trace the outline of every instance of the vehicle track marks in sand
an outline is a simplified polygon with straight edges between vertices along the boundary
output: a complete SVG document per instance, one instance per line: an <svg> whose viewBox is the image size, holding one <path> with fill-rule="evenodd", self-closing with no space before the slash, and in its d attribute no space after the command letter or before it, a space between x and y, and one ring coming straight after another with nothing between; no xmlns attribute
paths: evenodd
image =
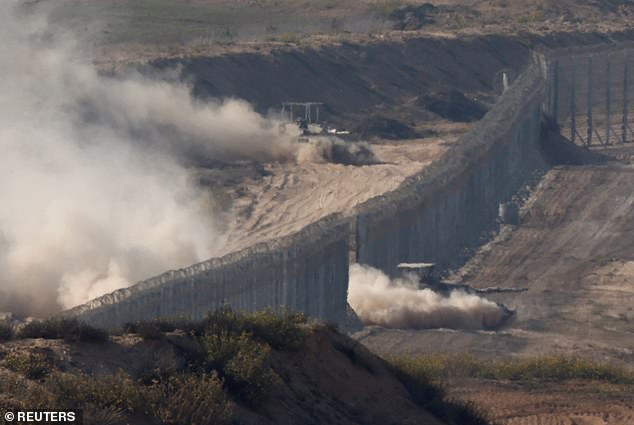
<svg viewBox="0 0 634 425"><path fill-rule="evenodd" d="M493 423L502 425L634 425L634 396L631 386L588 381L579 381L557 382L549 381L517 383L506 381L499 382L474 380L470 380L459 385L455 385L449 390L451 395L459 399L476 403L484 409Z"/></svg>
<svg viewBox="0 0 634 425"><path fill-rule="evenodd" d="M240 192L234 192L233 204L227 214L231 221L228 225L227 244L220 250L219 255L235 251L253 244L287 235L299 230L309 224L334 213L350 213L355 206L371 198L395 189L409 176L415 174L441 156L447 149L448 144L454 143L458 137L449 137L445 139L435 138L410 140L405 142L379 143L372 144L371 148L381 164L356 166L328 163L274 163L265 165L265 175L259 178L249 177L244 181Z"/></svg>

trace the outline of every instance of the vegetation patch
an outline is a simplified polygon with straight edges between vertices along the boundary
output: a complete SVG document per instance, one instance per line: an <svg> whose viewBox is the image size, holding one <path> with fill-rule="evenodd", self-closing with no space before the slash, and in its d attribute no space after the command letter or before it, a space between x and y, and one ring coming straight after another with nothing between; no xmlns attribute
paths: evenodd
<svg viewBox="0 0 634 425"><path fill-rule="evenodd" d="M0 361L0 366L16 373L30 381L37 380L40 384L35 391L23 391L19 385L11 389L13 404L8 407L50 409L84 409L86 423L112 424L129 423L132 418L143 418L150 423L175 424L229 423L235 405L242 405L258 411L273 386L279 383L279 378L270 365L270 353L274 350L293 351L301 348L311 329L302 314L265 312L243 314L227 309L208 314L204 320L195 322L179 318L148 321L126 325L124 331L142 336L144 340L160 341L164 344L171 344L185 360L176 369L166 370L155 364L148 365L151 372L138 377L121 370L115 374L94 376L83 373L59 370L45 353L32 351L25 354L9 353ZM18 338L63 339L68 342L91 341L102 341L108 338L107 333L73 319L57 318L28 323L19 331Z"/></svg>
<svg viewBox="0 0 634 425"><path fill-rule="evenodd" d="M33 338L56 339L62 339L68 342L104 342L108 340L108 334L104 330L93 327L82 322L75 318L52 318L50 319L33 321L23 326L17 333L16 337L20 339Z"/></svg>
<svg viewBox="0 0 634 425"><path fill-rule="evenodd" d="M11 353L7 355L4 358L1 365L12 371L20 373L27 379L38 380L48 376L52 369L52 363L46 354L39 352L30 352L25 354Z"/></svg>
<svg viewBox="0 0 634 425"><path fill-rule="evenodd" d="M15 333L14 328L12 324L7 322L0 322L0 341L8 341L14 338Z"/></svg>
<svg viewBox="0 0 634 425"><path fill-rule="evenodd" d="M483 360L467 354L422 354L424 355L392 357L388 360L399 369L408 375L421 379L431 381L437 381L449 378L477 378L526 382L536 381L593 380L621 384L634 384L634 373L614 364L597 362L573 356L554 355L531 358L515 359Z"/></svg>

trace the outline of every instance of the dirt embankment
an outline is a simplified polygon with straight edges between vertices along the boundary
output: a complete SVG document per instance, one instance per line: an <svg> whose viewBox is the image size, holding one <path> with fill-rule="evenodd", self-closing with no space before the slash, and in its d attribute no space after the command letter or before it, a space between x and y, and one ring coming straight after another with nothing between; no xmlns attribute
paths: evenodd
<svg viewBox="0 0 634 425"><path fill-rule="evenodd" d="M469 127L469 122L481 117L502 89L502 72L507 72L511 80L528 63L530 49L539 46L557 46L604 41L603 36L588 34L570 34L546 38L489 36L460 39L438 38L419 38L363 44L345 44L291 51L281 50L263 54L245 53L183 59L158 60L143 68L145 72L153 73L179 66L182 78L192 84L194 92L201 98L239 97L251 102L260 112L278 114L281 101L318 101L326 103L320 112L320 119L336 126L352 129L354 137L373 141L372 148L379 161L375 165L349 166L337 164L265 164L206 169L200 171L201 178L213 187L224 212L225 243L215 251L221 255L259 241L283 236L331 213L350 211L355 205L395 188L405 179L441 156ZM413 137L407 142L394 143L385 139L399 139Z"/></svg>
<svg viewBox="0 0 634 425"><path fill-rule="evenodd" d="M180 67L182 78L192 83L195 94L202 98L238 97L249 101L261 112L278 113L283 101L319 101L325 103L321 119L353 129L369 118L386 117L396 118L408 125L422 124L428 121L443 118L455 121L473 121L472 109L492 104L502 88L502 72L507 72L511 81L528 64L530 49L541 47L561 47L605 42L610 39L631 38L630 34L561 33L544 36L533 35L515 36L472 36L463 38L429 37L406 38L396 41L380 41L326 45L318 48L278 49L265 54L239 53L207 57L203 56L154 60L145 68L146 72ZM460 115L459 103L473 102L472 108ZM447 110L451 104L456 111Z"/></svg>
<svg viewBox="0 0 634 425"><path fill-rule="evenodd" d="M460 399L473 402L487 412L492 422L502 425L629 425L634 423L634 395L631 385L621 385L603 382L574 380L565 382L546 381L536 382L502 382L474 380L451 383L451 395Z"/></svg>
<svg viewBox="0 0 634 425"><path fill-rule="evenodd" d="M29 339L0 343L0 409L62 408L66 405L83 408L86 424L229 423L252 424L388 424L465 425L464 416L455 415L456 405L443 401L440 389L430 386L427 393L416 393L407 378L358 343L326 327L320 326L309 330L299 346L273 349L253 335L208 334L203 342L206 352L198 352L199 342L192 336L179 331L164 334L146 329L139 334L127 334L100 342L66 342L62 340ZM194 367L201 354L204 367L216 368L221 364L225 375L220 382L213 371L204 374ZM270 335L294 341L292 332L278 334L271 328ZM237 373L243 380L234 382L231 377Z"/></svg>
<svg viewBox="0 0 634 425"><path fill-rule="evenodd" d="M450 102L449 94L454 90L466 95L471 102L490 104L501 87L501 71L506 70L514 76L528 61L528 47L525 41L500 37L486 37L469 40L459 40L439 38L427 38L368 44L346 44L323 47L319 49L281 50L265 54L248 53L186 59L160 60L151 64L154 69L164 69L176 66L182 67L182 77L192 82L195 94L202 98L238 97L253 103L260 112L278 113L281 103L287 101L319 101L325 103L320 119L352 129L369 125L368 121L383 117L395 118L407 125L421 124L439 116L426 108L425 97L435 92L444 93L444 102Z"/></svg>

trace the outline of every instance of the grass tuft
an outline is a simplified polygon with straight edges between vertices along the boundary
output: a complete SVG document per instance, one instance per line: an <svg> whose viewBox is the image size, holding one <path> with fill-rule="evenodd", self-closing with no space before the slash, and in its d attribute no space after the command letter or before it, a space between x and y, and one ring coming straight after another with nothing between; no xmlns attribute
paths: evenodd
<svg viewBox="0 0 634 425"><path fill-rule="evenodd" d="M260 406L265 399L270 386L276 382L276 376L269 364L268 358L271 350L297 351L301 348L309 331L306 317L301 314L286 312L279 313L270 310L253 313L242 313L227 309L221 309L207 315L202 321L194 322L182 319L162 319L125 325L125 331L139 334L146 340L167 340L182 354L188 364L183 372L209 375L216 373L228 395L238 402L253 408ZM144 382L152 382L163 378L151 371L140 379ZM166 336L165 332L178 331L182 333ZM182 337L184 332L189 337Z"/></svg>
<svg viewBox="0 0 634 425"><path fill-rule="evenodd" d="M622 384L634 384L634 373L614 364L597 362L573 356L554 355L531 358L515 359L483 360L467 354L424 354L411 357L404 356L389 358L390 362L407 373L428 380L441 380L451 378L479 378L500 380L531 381L591 380Z"/></svg>
<svg viewBox="0 0 634 425"><path fill-rule="evenodd" d="M23 354L10 353L4 358L2 364L8 369L21 374L28 379L34 380L38 380L42 379L51 373L52 366L50 361L44 353L34 352L36 353L29 353L22 355Z"/></svg>
<svg viewBox="0 0 634 425"><path fill-rule="evenodd" d="M15 331L13 326L11 323L5 322L0 322L0 341L9 341L13 339L15 335Z"/></svg>

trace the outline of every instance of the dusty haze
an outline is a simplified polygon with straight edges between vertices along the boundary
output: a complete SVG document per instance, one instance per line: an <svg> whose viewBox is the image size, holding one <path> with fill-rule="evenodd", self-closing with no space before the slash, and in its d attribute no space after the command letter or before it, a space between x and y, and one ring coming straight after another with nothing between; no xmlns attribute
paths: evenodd
<svg viewBox="0 0 634 425"><path fill-rule="evenodd" d="M447 297L428 289L420 289L416 277L412 275L392 280L380 270L355 263L350 269L348 301L364 324L369 325L378 325L391 328L404 328L417 329L434 328L475 329L490 328L498 325L506 318L503 309L493 302L459 290L452 291Z"/></svg>
<svg viewBox="0 0 634 425"><path fill-rule="evenodd" d="M72 306L165 270L187 265L211 256L222 241L210 213L212 199L193 184L184 165L189 159L202 157L217 160L248 159L282 160L297 157L296 128L292 125L280 136L278 122L261 117L245 102L233 99L202 104L193 99L187 86L176 82L150 80L137 75L117 79L100 76L86 58L77 59L78 45L66 34L52 34L44 16L15 14L18 1L3 1L0 5L0 94L0 195L0 310L21 314L42 315Z"/></svg>

